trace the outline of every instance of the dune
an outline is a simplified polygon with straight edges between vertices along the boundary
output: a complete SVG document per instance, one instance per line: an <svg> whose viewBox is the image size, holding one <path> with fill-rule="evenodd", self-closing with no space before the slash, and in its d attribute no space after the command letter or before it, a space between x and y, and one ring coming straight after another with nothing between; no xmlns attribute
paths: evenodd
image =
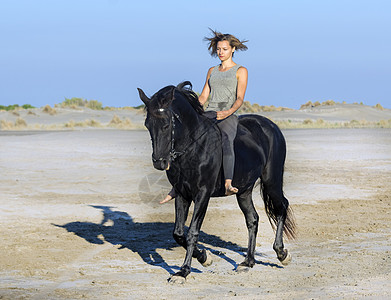
<svg viewBox="0 0 391 300"><path fill-rule="evenodd" d="M70 108L46 106L42 108L26 109L22 109L11 111L0 111L0 130L37 130L90 129L103 128L108 129L112 128L123 129L144 129L144 120L145 116L142 109L125 109L95 110L83 107ZM256 113L270 118L283 128L309 128L352 127L391 127L391 109L379 107L373 107L361 104L345 104L337 103L332 105L305 106L299 110L291 109L271 109L267 111L251 111L252 107L261 107L255 104L252 106L247 104L246 108L244 113Z"/></svg>

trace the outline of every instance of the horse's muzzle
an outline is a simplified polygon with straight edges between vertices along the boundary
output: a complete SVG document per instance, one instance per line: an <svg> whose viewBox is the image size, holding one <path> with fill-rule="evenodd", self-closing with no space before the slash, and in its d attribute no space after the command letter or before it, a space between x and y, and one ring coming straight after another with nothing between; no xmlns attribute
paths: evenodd
<svg viewBox="0 0 391 300"><path fill-rule="evenodd" d="M168 159L161 158L157 160L153 159L153 164L154 168L158 169L159 170L169 170L170 166L170 163Z"/></svg>

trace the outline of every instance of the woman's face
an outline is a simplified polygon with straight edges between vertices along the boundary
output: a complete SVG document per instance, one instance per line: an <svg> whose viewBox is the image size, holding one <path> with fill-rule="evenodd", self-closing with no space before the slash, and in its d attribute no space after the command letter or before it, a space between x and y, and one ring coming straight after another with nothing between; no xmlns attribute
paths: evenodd
<svg viewBox="0 0 391 300"><path fill-rule="evenodd" d="M234 53L235 48L231 47L228 41L219 41L217 44L217 54L220 60L223 61L224 61L232 57L233 51Z"/></svg>

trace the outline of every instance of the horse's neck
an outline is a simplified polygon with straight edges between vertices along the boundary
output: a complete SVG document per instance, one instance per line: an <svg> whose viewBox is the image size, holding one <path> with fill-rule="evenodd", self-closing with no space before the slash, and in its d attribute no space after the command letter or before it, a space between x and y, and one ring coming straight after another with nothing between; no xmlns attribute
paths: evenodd
<svg viewBox="0 0 391 300"><path fill-rule="evenodd" d="M199 114L191 107L182 106L186 109L179 109L181 118L181 122L183 127L182 129L181 140L186 141L190 140L198 139L200 135L204 132L209 129L210 126L213 126L205 117Z"/></svg>

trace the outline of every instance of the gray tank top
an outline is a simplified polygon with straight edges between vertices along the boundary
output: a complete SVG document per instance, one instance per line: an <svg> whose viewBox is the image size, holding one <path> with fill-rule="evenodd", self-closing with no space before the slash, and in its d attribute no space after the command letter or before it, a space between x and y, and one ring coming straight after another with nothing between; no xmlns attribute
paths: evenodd
<svg viewBox="0 0 391 300"><path fill-rule="evenodd" d="M237 64L230 69L224 72L219 71L219 66L215 66L212 71L209 80L210 90L211 88L209 106L208 104L207 110L212 111L218 111L227 110L231 108L237 97L237 81L236 74L241 65Z"/></svg>

